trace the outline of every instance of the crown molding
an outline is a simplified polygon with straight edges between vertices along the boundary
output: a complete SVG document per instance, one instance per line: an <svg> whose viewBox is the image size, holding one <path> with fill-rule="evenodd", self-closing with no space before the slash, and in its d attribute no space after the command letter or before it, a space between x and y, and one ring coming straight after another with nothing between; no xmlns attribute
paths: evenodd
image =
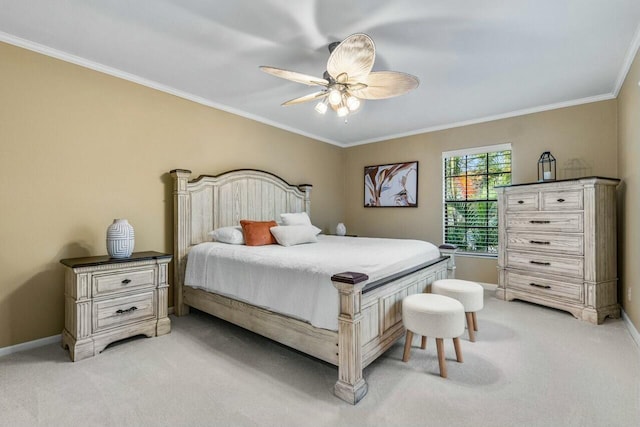
<svg viewBox="0 0 640 427"><path fill-rule="evenodd" d="M334 145L343 147L345 144L317 135L302 131L298 129L283 125L260 116L254 115L210 100L136 75L93 61L34 42L0 31L0 41L35 52L86 68L163 92L200 104L265 124L277 128L316 140Z"/></svg>
<svg viewBox="0 0 640 427"><path fill-rule="evenodd" d="M420 129L402 134L383 136L384 137L366 140L351 144L348 146L355 146L401 138L420 134L433 132L494 121L503 119L510 118L557 109L569 107L596 102L614 99L617 97L611 93L562 102L504 113L480 118L434 126Z"/></svg>
<svg viewBox="0 0 640 427"><path fill-rule="evenodd" d="M620 71L614 87L613 93L614 97L617 97L628 74L632 65L639 48L640 48L640 23L636 30L635 35L629 47L622 67Z"/></svg>
<svg viewBox="0 0 640 427"><path fill-rule="evenodd" d="M96 71L185 99L206 106L220 110L318 141L345 148L407 137L416 135L483 123L535 113L607 100L616 98L629 70L640 45L640 24L631 45L628 50L624 64L621 70L613 92L605 94L525 109L463 121L444 124L419 129L403 133L386 135L379 137L358 141L352 143L336 141L289 126L221 104L193 94L111 67L37 43L0 31L0 41Z"/></svg>

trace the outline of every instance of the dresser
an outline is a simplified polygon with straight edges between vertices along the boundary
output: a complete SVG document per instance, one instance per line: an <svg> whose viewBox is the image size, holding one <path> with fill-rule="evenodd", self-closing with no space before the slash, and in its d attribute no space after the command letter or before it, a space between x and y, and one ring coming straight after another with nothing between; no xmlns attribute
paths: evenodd
<svg viewBox="0 0 640 427"><path fill-rule="evenodd" d="M608 316L616 318L620 316L617 294L616 225L616 189L619 179L596 177L586 177L578 179L497 187L499 219L499 241L498 258L499 284L496 293L498 298L506 300L519 299L567 311L577 318L599 325Z"/></svg>
<svg viewBox="0 0 640 427"><path fill-rule="evenodd" d="M172 255L156 252L139 252L132 254L130 258L119 259L102 256L66 259L59 261L65 266L65 327L62 333L62 344L64 348L68 347L71 359L77 361L96 355L112 342L137 335L156 336L170 333L170 320L168 316L168 294L167 269Z"/></svg>

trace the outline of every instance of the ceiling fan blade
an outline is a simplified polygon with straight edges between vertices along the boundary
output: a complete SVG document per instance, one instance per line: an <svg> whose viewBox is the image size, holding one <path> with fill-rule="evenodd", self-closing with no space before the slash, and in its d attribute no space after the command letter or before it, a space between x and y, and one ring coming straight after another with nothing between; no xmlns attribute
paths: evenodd
<svg viewBox="0 0 640 427"><path fill-rule="evenodd" d="M292 81L312 86L315 85L326 86L330 83L325 79L316 77L292 71L277 68L268 66L260 66L259 68L264 72L271 75L282 78Z"/></svg>
<svg viewBox="0 0 640 427"><path fill-rule="evenodd" d="M320 91L311 94L296 98L290 100L283 103L282 106L285 106L298 104L315 100L321 98L325 97L329 94L328 93L327 91Z"/></svg>
<svg viewBox="0 0 640 427"><path fill-rule="evenodd" d="M367 87L360 89L350 89L350 92L358 98L367 99L384 99L402 95L414 89L419 85L419 81L417 77L405 73L392 71L381 71L379 72L372 72L361 81Z"/></svg>
<svg viewBox="0 0 640 427"><path fill-rule="evenodd" d="M354 83L363 81L366 76L371 72L375 59L375 46L373 41L367 34L354 34L343 40L332 52L327 63L327 71L331 77L337 80L342 73L348 75L348 82Z"/></svg>
<svg viewBox="0 0 640 427"><path fill-rule="evenodd" d="M347 84L347 86L348 90L352 92L354 91L358 91L366 88L367 86L366 84L362 83L354 83L352 84Z"/></svg>

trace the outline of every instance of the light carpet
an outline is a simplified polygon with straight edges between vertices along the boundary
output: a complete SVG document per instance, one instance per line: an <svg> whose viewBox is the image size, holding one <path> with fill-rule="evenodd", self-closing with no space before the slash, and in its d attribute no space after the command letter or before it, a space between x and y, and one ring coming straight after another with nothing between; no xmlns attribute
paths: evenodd
<svg viewBox="0 0 640 427"><path fill-rule="evenodd" d="M478 313L479 330L475 344L468 341L466 332L462 339L463 364L456 363L451 339L445 344L449 379L439 378L435 342L430 339L426 350L419 350L416 337L409 363L401 362L403 339L363 372L369 385L368 395L355 407L336 398L332 392L338 369L210 316L196 312L182 318L172 317L172 333L163 337L130 339L110 346L98 356L73 364L66 351L54 344L0 358L0 425L15 426L165 426L608 426L640 426L640 352L621 319L609 320L598 326L576 320L567 313L526 303L499 301L486 292L484 309Z"/></svg>

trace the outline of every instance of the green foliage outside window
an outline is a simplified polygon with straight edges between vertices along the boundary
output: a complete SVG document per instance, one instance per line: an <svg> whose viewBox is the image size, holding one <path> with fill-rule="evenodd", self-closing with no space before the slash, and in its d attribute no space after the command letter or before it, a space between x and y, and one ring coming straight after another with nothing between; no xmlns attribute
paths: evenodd
<svg viewBox="0 0 640 427"><path fill-rule="evenodd" d="M497 200L495 186L511 185L511 150L444 158L444 239L445 243L455 244L464 252L494 255L497 254L498 240L498 223Z"/></svg>

